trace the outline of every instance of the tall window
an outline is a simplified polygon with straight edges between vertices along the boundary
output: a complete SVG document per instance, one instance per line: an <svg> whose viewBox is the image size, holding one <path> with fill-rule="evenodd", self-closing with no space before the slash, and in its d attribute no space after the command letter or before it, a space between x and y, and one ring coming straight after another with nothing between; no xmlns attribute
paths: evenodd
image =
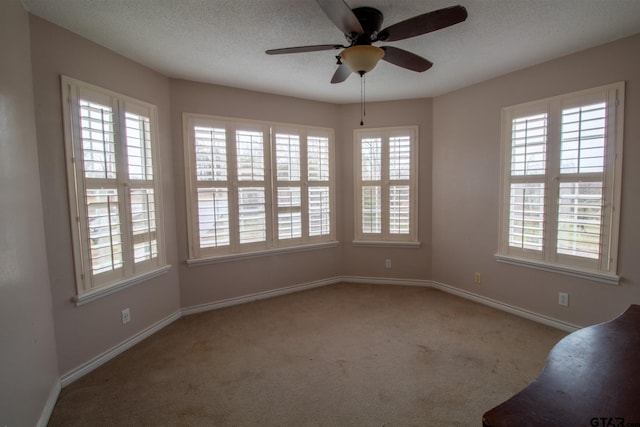
<svg viewBox="0 0 640 427"><path fill-rule="evenodd" d="M156 146L156 108L149 104L65 77L62 81L69 191L73 229L78 295L78 300L101 289L122 285L156 272L164 266L164 254L161 230L159 195Z"/></svg>
<svg viewBox="0 0 640 427"><path fill-rule="evenodd" d="M503 112L503 162L500 255L504 261L529 260L574 274L582 270L603 273L599 275L584 275L601 280L617 282L616 267L622 150L622 131L624 112L624 83L620 83L507 108Z"/></svg>
<svg viewBox="0 0 640 427"><path fill-rule="evenodd" d="M333 130L246 121L184 113L186 171L188 187L190 231L190 259L198 259L258 252L267 250L333 241L335 237L333 190Z"/></svg>
<svg viewBox="0 0 640 427"><path fill-rule="evenodd" d="M359 130L355 130L356 226L356 241L370 241L417 243L417 160L418 156L417 127L389 128Z"/></svg>

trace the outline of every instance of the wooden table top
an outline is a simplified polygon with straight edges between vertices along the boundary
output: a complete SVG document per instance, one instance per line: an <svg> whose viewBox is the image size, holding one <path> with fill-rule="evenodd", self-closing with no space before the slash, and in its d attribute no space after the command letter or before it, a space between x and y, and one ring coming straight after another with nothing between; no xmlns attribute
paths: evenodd
<svg viewBox="0 0 640 427"><path fill-rule="evenodd" d="M550 352L545 367L534 382L505 402L485 413L483 417L483 427L512 426L524 427L529 426L561 426L614 427L632 425L640 426L640 305L631 305L623 314L611 321L581 329L563 338Z"/></svg>

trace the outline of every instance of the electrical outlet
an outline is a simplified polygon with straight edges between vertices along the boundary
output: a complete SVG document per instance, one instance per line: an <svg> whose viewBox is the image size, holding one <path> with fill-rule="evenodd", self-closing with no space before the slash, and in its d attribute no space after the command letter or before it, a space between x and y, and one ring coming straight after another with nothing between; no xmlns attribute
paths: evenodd
<svg viewBox="0 0 640 427"><path fill-rule="evenodd" d="M481 273L477 272L474 275L474 279L475 283L481 283Z"/></svg>
<svg viewBox="0 0 640 427"><path fill-rule="evenodd" d="M559 305L563 306L568 307L569 303L569 295L568 293L560 292L559 294L558 301Z"/></svg>
<svg viewBox="0 0 640 427"><path fill-rule="evenodd" d="M390 269L392 268L391 259L386 259L385 262L385 267L386 269Z"/></svg>
<svg viewBox="0 0 640 427"><path fill-rule="evenodd" d="M122 324L126 324L126 323L130 322L130 310L129 308L125 308L121 313Z"/></svg>

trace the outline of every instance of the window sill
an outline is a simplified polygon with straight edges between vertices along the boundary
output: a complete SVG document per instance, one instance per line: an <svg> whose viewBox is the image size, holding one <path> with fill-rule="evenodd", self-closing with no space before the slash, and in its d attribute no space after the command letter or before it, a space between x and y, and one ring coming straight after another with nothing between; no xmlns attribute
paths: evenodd
<svg viewBox="0 0 640 427"><path fill-rule="evenodd" d="M171 269L171 265L167 265L157 269L117 282L114 284L107 287L100 288L93 290L74 296L72 299L76 306L80 306L132 286L151 279L166 273Z"/></svg>
<svg viewBox="0 0 640 427"><path fill-rule="evenodd" d="M188 259L187 264L188 267L210 264L229 261L240 260L272 255L278 254L302 252L306 251L339 246L339 241L330 241L326 242L278 248L242 253L227 254L218 256L213 256L200 258Z"/></svg>
<svg viewBox="0 0 640 427"><path fill-rule="evenodd" d="M610 273L588 270L570 266L554 264L542 261L526 259L497 254L495 256L498 262L537 269L571 276L613 285L619 285L620 280L620 276Z"/></svg>
<svg viewBox="0 0 640 427"><path fill-rule="evenodd" d="M376 247L384 247L407 248L418 248L421 246L421 242L393 241L377 241L357 240L352 241L353 246Z"/></svg>

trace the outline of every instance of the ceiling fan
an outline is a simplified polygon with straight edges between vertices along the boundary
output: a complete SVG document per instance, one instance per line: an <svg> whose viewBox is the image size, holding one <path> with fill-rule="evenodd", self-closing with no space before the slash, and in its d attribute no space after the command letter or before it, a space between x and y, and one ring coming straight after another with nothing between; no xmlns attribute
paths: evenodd
<svg viewBox="0 0 640 427"><path fill-rule="evenodd" d="M374 42L391 42L411 38L441 29L464 21L467 17L467 11L463 6L457 5L421 14L382 29L383 13L373 7L360 7L352 9L342 0L316 0L327 16L345 35L348 45L334 44L311 45L267 50L266 54L272 55L320 51L336 49L345 49L336 57L339 65L330 83L339 83L345 81L352 72L362 75L372 70L380 59L403 68L418 72L426 71L434 64L428 60L408 51L391 46L373 47Z"/></svg>

